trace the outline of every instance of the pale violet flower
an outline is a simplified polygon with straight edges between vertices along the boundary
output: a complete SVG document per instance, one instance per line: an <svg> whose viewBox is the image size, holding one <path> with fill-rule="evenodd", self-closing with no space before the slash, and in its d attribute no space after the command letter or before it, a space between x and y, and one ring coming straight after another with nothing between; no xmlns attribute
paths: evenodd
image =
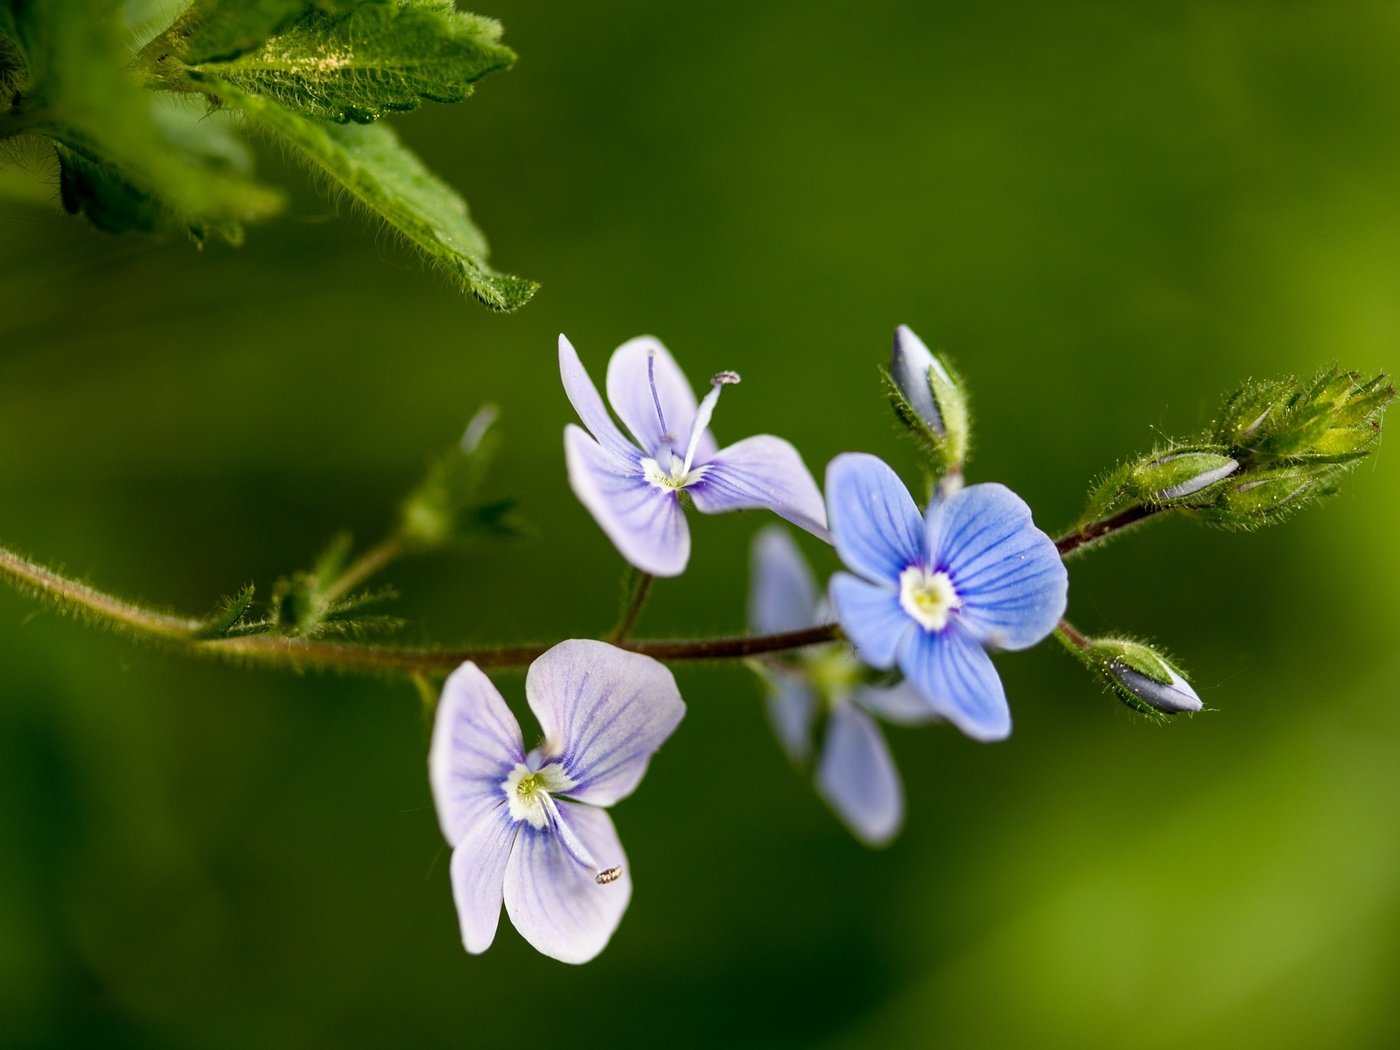
<svg viewBox="0 0 1400 1050"><path fill-rule="evenodd" d="M934 500L922 516L902 482L886 464L870 454L848 453L836 457L826 470L827 499L834 544L841 559L856 575L837 573L829 584L838 622L864 662L880 670L898 667L935 710L971 737L988 741L1006 738L1011 728L1010 714L1001 682L986 649L1020 650L1037 644L1055 628L1066 607L1068 576L1053 541L1033 524L1031 511L1021 499L1001 484L977 484Z"/></svg>
<svg viewBox="0 0 1400 1050"><path fill-rule="evenodd" d="M770 688L768 711L776 733L792 761L804 767L812 763L813 742L823 715L825 720L820 756L815 761L815 782L819 793L857 838L872 846L884 845L898 833L904 818L904 795L901 781L876 717L899 724L920 724L936 718L926 701L905 683L883 687L863 680L869 676L843 644L802 649L792 660L775 660L757 666ZM753 550L749 619L753 631L776 634L831 621L810 571L789 534L779 526L769 526L756 535Z"/></svg>
<svg viewBox="0 0 1400 1050"><path fill-rule="evenodd" d="M559 336L559 364L565 392L587 430L571 423L564 432L569 484L626 560L642 571L658 576L679 576L689 560L690 538L682 507L682 493L704 514L763 507L824 539L828 538L822 496L796 449L787 441L768 435L752 436L720 450L707 427L723 386L739 381L732 371L716 374L709 392L698 405L690 385L664 346L652 337L638 337L617 348L608 365L606 386L609 403L633 436L630 441L614 423L568 339Z"/></svg>
<svg viewBox="0 0 1400 1050"><path fill-rule="evenodd" d="M465 948L475 954L493 942L502 904L521 935L541 953L568 963L585 963L603 950L631 899L631 880L626 858L605 807L629 795L641 780L651 756L678 725L685 709L671 673L656 660L596 641L568 640L553 647L529 666L525 686L526 698L544 733L540 746L526 752L519 724L494 686L474 663L465 663L447 679L437 712L429 758L430 782L442 831L453 848L450 875Z"/></svg>

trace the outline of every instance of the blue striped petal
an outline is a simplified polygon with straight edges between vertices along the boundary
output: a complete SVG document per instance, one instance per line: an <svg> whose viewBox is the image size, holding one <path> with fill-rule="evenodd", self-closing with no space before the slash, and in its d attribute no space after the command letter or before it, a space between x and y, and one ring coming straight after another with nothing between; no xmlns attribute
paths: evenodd
<svg viewBox="0 0 1400 1050"><path fill-rule="evenodd" d="M1017 651L1037 644L1051 632L1066 611L1068 575L1051 538L1034 526L1030 509L1020 497L1001 484L980 484L968 487L929 508L926 525L932 566L947 571L960 601L959 622L985 646Z"/></svg>
<svg viewBox="0 0 1400 1050"><path fill-rule="evenodd" d="M606 946L630 900L632 887L627 860L609 815L602 810L560 800L558 819L566 824L603 869L620 868L615 880L602 884L596 882L597 871L576 861L550 826L540 829L522 823L505 869L503 897L508 916L520 934L539 952L566 963L583 963L592 959Z"/></svg>
<svg viewBox="0 0 1400 1050"><path fill-rule="evenodd" d="M624 343L613 353L607 369L606 388L609 402L647 455L669 465L662 453L672 451L683 457L697 410L697 401L689 381L663 344L654 337L641 336ZM708 432L701 437L696 458L702 462L714 453L717 444Z"/></svg>
<svg viewBox="0 0 1400 1050"><path fill-rule="evenodd" d="M740 441L721 450L705 461L697 455L697 463L703 463L701 478L685 487L697 510L709 514L749 509L767 509L824 540L829 540L825 508L820 491L796 449L787 441L771 435L757 435Z"/></svg>
<svg viewBox="0 0 1400 1050"><path fill-rule="evenodd" d="M491 946L497 929L503 898L503 883L509 855L521 825L511 820L503 796L494 810L483 815L468 831L453 851L450 868L451 883L464 945L468 953L479 954Z"/></svg>
<svg viewBox="0 0 1400 1050"><path fill-rule="evenodd" d="M621 554L633 566L652 575L667 577L681 575L688 562L691 538L676 492L662 490L647 481L636 463L611 453L580 428L570 424L565 431L566 462L571 488Z"/></svg>
<svg viewBox="0 0 1400 1050"><path fill-rule="evenodd" d="M915 631L906 636L899 652L899 662L908 682L928 699L934 710L970 737L982 741L993 741L1007 738L1011 729L1010 714L1002 685L990 658L979 643L956 622L941 632Z"/></svg>
<svg viewBox="0 0 1400 1050"><path fill-rule="evenodd" d="M840 704L833 710L827 729L823 752L817 773L818 790L857 838L871 846L881 846L889 842L902 826L904 812L904 801L902 785L883 734L870 716L852 704Z"/></svg>
<svg viewBox="0 0 1400 1050"><path fill-rule="evenodd" d="M467 662L447 678L437 709L429 756L430 783L441 828L449 844L456 846L473 826L505 798L501 785L511 770L526 758L519 724L492 683L474 663Z"/></svg>
<svg viewBox="0 0 1400 1050"><path fill-rule="evenodd" d="M637 451L626 438L609 415L595 386L587 374L575 349L567 338L561 334L558 341L558 355L561 378L568 399L586 428L603 447L615 455L624 458L637 458Z"/></svg>
<svg viewBox="0 0 1400 1050"><path fill-rule="evenodd" d="M754 540L751 553L751 577L749 601L749 626L757 633L781 633L813 626L817 621L818 594L814 578L788 531L772 524L759 531Z"/></svg>
<svg viewBox="0 0 1400 1050"><path fill-rule="evenodd" d="M686 710L670 671L656 660L594 640L568 640L553 647L530 665L525 688L527 699L545 734L539 753L545 760L557 759L573 785L561 793L580 801L607 806L631 793L643 777L650 757L680 722Z"/></svg>
<svg viewBox="0 0 1400 1050"><path fill-rule="evenodd" d="M867 582L847 573L837 573L832 577L829 590L831 601L839 623L861 660L870 666L883 670L893 667L901 639L917 626L900 605L897 593L889 587Z"/></svg>
<svg viewBox="0 0 1400 1050"><path fill-rule="evenodd" d="M837 552L848 568L871 581L894 582L906 567L922 560L924 545L924 525L912 498L893 470L875 456L861 453L845 453L832 460L826 471L826 493L829 525Z"/></svg>

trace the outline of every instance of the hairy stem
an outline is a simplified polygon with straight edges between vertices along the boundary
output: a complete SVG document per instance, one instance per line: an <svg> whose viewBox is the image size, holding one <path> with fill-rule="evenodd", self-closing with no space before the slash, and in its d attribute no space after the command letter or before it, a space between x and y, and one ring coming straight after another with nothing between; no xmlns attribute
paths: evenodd
<svg viewBox="0 0 1400 1050"><path fill-rule="evenodd" d="M1089 523L1056 540L1056 547L1062 558L1067 557L1073 553L1096 542L1113 533L1142 521L1167 508L1138 504L1110 517Z"/></svg>
<svg viewBox="0 0 1400 1050"><path fill-rule="evenodd" d="M655 577L651 574L636 572L634 569L629 580L628 595L624 609L609 638L612 643L617 644L623 641L635 626L641 615L649 596Z"/></svg>
<svg viewBox="0 0 1400 1050"><path fill-rule="evenodd" d="M390 536L368 550L348 566L322 593L323 602L329 605L342 598L404 554L406 548L397 536Z"/></svg>
<svg viewBox="0 0 1400 1050"><path fill-rule="evenodd" d="M53 571L0 547L0 576L17 588L101 625L124 629L137 638L177 645L182 651L247 663L282 666L294 669L420 675L446 671L470 660L485 668L525 667L554 643L455 649L376 647L272 634L258 634L213 638L200 638L204 622L152 610L115 597ZM831 642L840 636L837 625L825 625L797 631L765 635L688 640L619 641L621 648L669 661L737 659ZM385 554L371 560L368 554L361 560L372 572Z"/></svg>

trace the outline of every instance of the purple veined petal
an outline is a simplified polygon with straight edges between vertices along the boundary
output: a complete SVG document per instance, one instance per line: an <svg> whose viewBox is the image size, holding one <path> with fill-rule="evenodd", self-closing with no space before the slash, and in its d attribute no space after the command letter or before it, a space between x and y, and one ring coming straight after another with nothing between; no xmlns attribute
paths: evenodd
<svg viewBox="0 0 1400 1050"><path fill-rule="evenodd" d="M505 798L501 785L513 767L524 760L525 753L519 724L492 683L474 663L465 663L448 677L437 708L429 755L430 784L441 828L449 844L456 846L479 820Z"/></svg>
<svg viewBox="0 0 1400 1050"><path fill-rule="evenodd" d="M619 346L609 361L606 382L608 400L644 452L669 470L669 463L659 454L666 449L683 458L697 409L697 401L692 387L679 366L661 342L653 337L642 335ZM696 455L697 462L703 462L715 453L715 440L707 433L700 438Z"/></svg>
<svg viewBox="0 0 1400 1050"><path fill-rule="evenodd" d="M661 577L680 576L689 561L690 537L678 496L674 491L664 491L647 481L636 463L610 453L581 428L570 424L565 431L566 462L571 488L624 558L639 570Z"/></svg>
<svg viewBox="0 0 1400 1050"><path fill-rule="evenodd" d="M858 687L853 694L852 701L868 712L883 720L893 724L909 726L921 725L940 720L940 716L921 693L906 681L901 681L896 684L888 686L867 685Z"/></svg>
<svg viewBox="0 0 1400 1050"><path fill-rule="evenodd" d="M924 525L917 508L907 489L890 467L873 455L861 453L845 453L832 460L827 469L826 485L829 522L837 552L848 568L872 581L896 581L906 567L921 560L924 552Z"/></svg>
<svg viewBox="0 0 1400 1050"><path fill-rule="evenodd" d="M609 415L596 388L583 366L575 349L562 333L559 337L559 364L562 382L568 399L585 427L605 449L624 459L638 459L638 453Z"/></svg>
<svg viewBox="0 0 1400 1050"><path fill-rule="evenodd" d="M749 602L749 626L760 633L779 633L803 629L816 624L819 596L813 575L788 532L780 526L770 525L759 531L754 539L751 555L751 578Z"/></svg>
<svg viewBox="0 0 1400 1050"><path fill-rule="evenodd" d="M1002 684L990 658L977 640L955 622L941 632L912 631L900 646L899 663L910 684L921 692L937 712L971 738L986 742L1005 739L1011 732L1010 713Z"/></svg>
<svg viewBox="0 0 1400 1050"><path fill-rule="evenodd" d="M868 582L848 573L837 573L831 579L829 593L839 623L861 660L868 665L883 670L893 668L901 639L916 629L916 625L900 605L898 595L893 589Z"/></svg>
<svg viewBox="0 0 1400 1050"><path fill-rule="evenodd" d="M789 759L796 763L806 763L811 757L814 727L819 702L810 685L774 674L766 676L772 688L766 699L766 708L770 722L778 739Z"/></svg>
<svg viewBox="0 0 1400 1050"><path fill-rule="evenodd" d="M566 822L602 866L620 869L615 880L599 885L596 872L574 861L554 832L522 824L509 858L504 876L504 902L509 917L520 934L539 952L566 963L584 963L597 956L607 944L629 902L632 888L629 866L609 815L601 809L559 800L559 820Z"/></svg>
<svg viewBox="0 0 1400 1050"><path fill-rule="evenodd" d="M887 844L903 825L904 799L900 778L883 735L871 717L851 704L840 704L832 712L817 773L817 789L856 837L868 845L877 847Z"/></svg>
<svg viewBox="0 0 1400 1050"><path fill-rule="evenodd" d="M740 441L719 451L706 461L696 457L705 467L702 478L686 487L699 511L709 514L748 509L767 509L829 543L831 537L826 526L826 511L820 491L797 451L788 441L769 435L758 435Z"/></svg>
<svg viewBox="0 0 1400 1050"><path fill-rule="evenodd" d="M570 640L558 644L534 661L527 673L525 690L529 704L546 735L540 752L548 759L557 759L574 784L564 792L569 798L607 807L632 792L643 777L650 757L680 723L686 709L670 671L656 660L594 640Z"/></svg>
<svg viewBox="0 0 1400 1050"><path fill-rule="evenodd" d="M511 819L505 799L501 798L497 807L481 816L466 833L453 851L449 873L465 949L473 954L484 952L494 940L502 905L504 879L509 855L521 825Z"/></svg>
<svg viewBox="0 0 1400 1050"><path fill-rule="evenodd" d="M1025 649L1038 643L1052 631L1066 610L1068 575L1052 540L1033 524L1031 511L1024 501L1004 485L991 483L967 487L930 508L926 523L932 564L948 572L961 604L959 620L984 646L1008 650Z"/></svg>

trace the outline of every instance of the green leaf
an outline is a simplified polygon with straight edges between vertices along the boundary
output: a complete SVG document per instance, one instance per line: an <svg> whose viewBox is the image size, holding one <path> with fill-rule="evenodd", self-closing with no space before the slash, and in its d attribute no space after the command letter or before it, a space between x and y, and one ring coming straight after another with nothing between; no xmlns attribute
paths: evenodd
<svg viewBox="0 0 1400 1050"><path fill-rule="evenodd" d="M495 21L455 11L449 4L419 2L363 4L340 16L314 11L292 23L261 46L228 61L191 63L190 76L213 76L253 94L265 96L298 113L328 121L368 123L389 112L415 109L422 101L459 102L471 95L474 82L493 71L510 67L516 54L500 43L501 25Z"/></svg>
<svg viewBox="0 0 1400 1050"><path fill-rule="evenodd" d="M226 637L236 634L250 633L251 625L246 622L246 618L251 608L256 588L251 583L244 586L240 591L221 600L199 630L195 632L194 637L207 639Z"/></svg>
<svg viewBox="0 0 1400 1050"><path fill-rule="evenodd" d="M259 47L283 27L313 10L337 12L352 9L368 0L220 0L195 0L172 25L145 49L146 55L170 53L189 64L230 59Z"/></svg>
<svg viewBox="0 0 1400 1050"><path fill-rule="evenodd" d="M26 23L21 24L29 67L23 105L34 129L59 143L65 204L109 230L184 227L201 240L212 232L236 242L244 222L263 218L280 208L281 196L252 182L226 142L215 143L222 132L197 126L198 115L188 106L159 101L138 85L126 69L131 57L122 43L117 4L72 4L49 1Z"/></svg>
<svg viewBox="0 0 1400 1050"><path fill-rule="evenodd" d="M251 94L232 84L211 79L205 85L217 98L243 112L253 124L271 135L314 170L330 178L336 191L343 191L404 238L484 305L500 311L512 311L531 299L538 286L534 282L495 271L486 264L488 249L484 236L471 221L465 201L434 175L384 125L338 125L313 122L265 97Z"/></svg>

